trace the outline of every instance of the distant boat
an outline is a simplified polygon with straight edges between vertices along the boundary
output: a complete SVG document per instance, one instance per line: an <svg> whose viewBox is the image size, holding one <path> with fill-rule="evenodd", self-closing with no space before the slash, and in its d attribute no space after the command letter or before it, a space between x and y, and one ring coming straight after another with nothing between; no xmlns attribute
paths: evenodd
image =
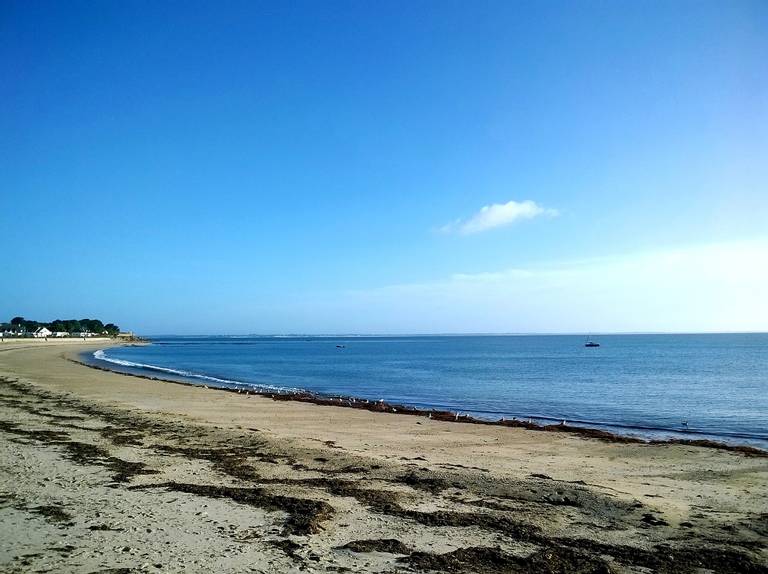
<svg viewBox="0 0 768 574"><path fill-rule="evenodd" d="M590 337L587 337L587 339L584 345L586 347L591 347L589 348L596 347L600 347L600 344L591 340Z"/></svg>
<svg viewBox="0 0 768 574"><path fill-rule="evenodd" d="M346 347L343 345L336 345L336 348L340 349L344 349Z"/></svg>

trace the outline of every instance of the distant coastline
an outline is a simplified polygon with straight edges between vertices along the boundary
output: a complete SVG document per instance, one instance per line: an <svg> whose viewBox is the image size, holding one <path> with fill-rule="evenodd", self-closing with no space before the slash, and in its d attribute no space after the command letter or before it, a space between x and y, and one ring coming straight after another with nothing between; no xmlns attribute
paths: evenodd
<svg viewBox="0 0 768 574"><path fill-rule="evenodd" d="M464 333L458 332L412 333L404 332L382 333L261 333L235 334L185 334L163 333L145 333L140 336L145 339L162 338L250 338L254 337L285 338L347 338L420 337L510 337L585 336L586 331L566 331L564 332L472 332ZM593 336L615 336L692 335L701 335L758 334L768 334L768 331L753 330L715 331L592 331L588 333Z"/></svg>

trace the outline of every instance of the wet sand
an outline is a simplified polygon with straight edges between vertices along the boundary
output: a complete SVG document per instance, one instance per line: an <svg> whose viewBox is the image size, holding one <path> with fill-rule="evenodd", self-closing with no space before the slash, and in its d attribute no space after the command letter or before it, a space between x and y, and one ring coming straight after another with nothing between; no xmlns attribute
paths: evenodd
<svg viewBox="0 0 768 574"><path fill-rule="evenodd" d="M156 571L289 572L298 571L603 572L768 572L768 457L688 445L620 443L571 435L497 426L460 424L420 417L310 404L172 384L91 369L67 360L76 348L54 342L0 344L0 570L14 572ZM77 351L105 346L85 343Z"/></svg>

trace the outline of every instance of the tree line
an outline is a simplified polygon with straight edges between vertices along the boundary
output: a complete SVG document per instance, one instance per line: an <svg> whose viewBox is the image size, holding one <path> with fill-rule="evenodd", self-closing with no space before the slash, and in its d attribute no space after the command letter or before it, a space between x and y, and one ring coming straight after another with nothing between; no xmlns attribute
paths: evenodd
<svg viewBox="0 0 768 574"><path fill-rule="evenodd" d="M59 332L76 333L87 332L99 334L107 334L111 336L116 336L120 331L119 326L113 323L104 324L100 319L73 319L65 320L57 319L48 323L25 319L24 317L18 316L11 319L10 323L0 323L0 330L21 333L31 333L42 327L46 327L53 332Z"/></svg>

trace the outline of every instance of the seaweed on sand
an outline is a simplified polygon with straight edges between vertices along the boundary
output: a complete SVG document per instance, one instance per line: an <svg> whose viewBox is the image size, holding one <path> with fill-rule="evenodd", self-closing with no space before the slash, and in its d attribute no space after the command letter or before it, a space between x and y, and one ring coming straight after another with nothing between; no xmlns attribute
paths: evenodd
<svg viewBox="0 0 768 574"><path fill-rule="evenodd" d="M610 565L602 559L566 548L557 546L538 551L525 558L521 558L507 554L496 548L477 547L463 548L443 554L435 554L423 552L415 552L400 560L419 570L429 570L447 572L468 572L480 574L610 574L614 572Z"/></svg>
<svg viewBox="0 0 768 574"><path fill-rule="evenodd" d="M339 549L344 549L359 553L376 552L383 552L387 553L408 555L412 552L409 547L399 540L395 539L364 539L351 541Z"/></svg>
<svg viewBox="0 0 768 574"><path fill-rule="evenodd" d="M325 501L272 494L261 488L243 488L171 482L151 485L151 488L167 488L173 491L187 493L214 498L226 498L238 503L260 508L269 511L279 511L286 512L289 516L285 524L285 532L300 535L316 533L322 529L321 523L331 518L334 513L333 507ZM135 486L131 489L150 488L150 486Z"/></svg>

